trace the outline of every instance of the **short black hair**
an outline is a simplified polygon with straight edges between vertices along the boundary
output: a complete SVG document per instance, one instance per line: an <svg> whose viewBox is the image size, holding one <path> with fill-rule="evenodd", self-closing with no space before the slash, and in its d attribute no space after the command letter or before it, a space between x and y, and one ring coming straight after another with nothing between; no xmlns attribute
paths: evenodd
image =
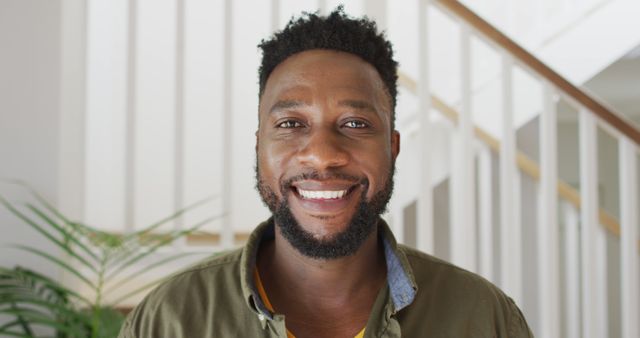
<svg viewBox="0 0 640 338"><path fill-rule="evenodd" d="M259 72L259 97L263 94L268 77L277 66L293 54L314 49L326 49L346 52L357 56L372 65L378 72L390 97L391 105L391 126L394 127L397 90L397 72L398 64L393 58L392 44L387 40L384 32L378 32L376 23L365 16L361 18L352 18L345 14L343 6L339 6L327 16L321 16L317 13L311 13L303 12L299 18L292 18L283 30L277 32L267 40L262 40L258 47L262 50L263 54Z"/></svg>

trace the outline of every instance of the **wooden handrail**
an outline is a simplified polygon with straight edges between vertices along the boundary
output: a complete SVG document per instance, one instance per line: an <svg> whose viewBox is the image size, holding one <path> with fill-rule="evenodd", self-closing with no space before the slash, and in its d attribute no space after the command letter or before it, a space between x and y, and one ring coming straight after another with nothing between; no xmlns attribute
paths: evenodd
<svg viewBox="0 0 640 338"><path fill-rule="evenodd" d="M457 0L433 0L433 2L461 19L496 44L500 46L508 52L521 63L534 71L567 95L632 140L638 145L640 145L640 132L634 124L624 117L610 109L583 90L568 81L489 23L476 14Z"/></svg>
<svg viewBox="0 0 640 338"><path fill-rule="evenodd" d="M197 232L186 236L186 240L187 244L192 245L217 245L221 243L221 237L220 233L206 232ZM234 244L242 244L246 242L250 236L250 232L235 232L234 235Z"/></svg>
<svg viewBox="0 0 640 338"><path fill-rule="evenodd" d="M522 152L517 150L516 159L517 165L521 171L537 181L540 181L540 169L537 163ZM559 195L578 209L581 207L581 200L579 191L563 181L558 179L557 191ZM433 108L440 112L455 124L458 122L459 113L453 108L437 97L432 94L431 99ZM620 225L618 220L601 207L599 210L599 222L611 233L619 237L620 235ZM499 154L501 145L499 140L481 128L476 126L474 130L476 136L490 147L493 152ZM400 85L417 95L417 83L405 74L400 71L398 81Z"/></svg>

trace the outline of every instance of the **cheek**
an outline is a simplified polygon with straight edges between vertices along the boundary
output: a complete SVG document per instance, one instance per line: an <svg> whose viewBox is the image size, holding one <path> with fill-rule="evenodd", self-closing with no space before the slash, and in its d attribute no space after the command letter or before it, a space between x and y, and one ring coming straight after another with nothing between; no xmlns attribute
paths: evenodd
<svg viewBox="0 0 640 338"><path fill-rule="evenodd" d="M260 171L261 178L268 184L274 186L279 185L279 180L283 178L289 158L291 158L291 152L290 147L285 147L281 145L271 144L259 144L257 154L257 160Z"/></svg>
<svg viewBox="0 0 640 338"><path fill-rule="evenodd" d="M388 179L392 164L392 156L389 148L378 145L376 148L361 149L354 154L355 163L361 168L363 174L367 176L370 186L366 196L370 197L384 187L384 185ZM371 149L381 149L376 152L372 152Z"/></svg>

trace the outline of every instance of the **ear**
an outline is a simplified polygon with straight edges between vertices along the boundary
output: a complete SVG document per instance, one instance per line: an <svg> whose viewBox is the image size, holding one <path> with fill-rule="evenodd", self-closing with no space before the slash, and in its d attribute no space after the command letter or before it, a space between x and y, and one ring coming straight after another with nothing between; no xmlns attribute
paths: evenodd
<svg viewBox="0 0 640 338"><path fill-rule="evenodd" d="M393 130L392 134L391 135L391 146L392 156L394 160L396 159L400 152L400 143L401 141L400 134L397 130Z"/></svg>

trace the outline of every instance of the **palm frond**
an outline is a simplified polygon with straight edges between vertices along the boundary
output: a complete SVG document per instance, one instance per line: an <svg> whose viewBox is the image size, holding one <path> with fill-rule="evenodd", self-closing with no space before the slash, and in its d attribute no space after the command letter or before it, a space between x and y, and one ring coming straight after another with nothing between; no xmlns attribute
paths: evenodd
<svg viewBox="0 0 640 338"><path fill-rule="evenodd" d="M58 318L53 318L46 316L41 316L32 312L23 312L19 315L30 323L37 324L48 327L52 328L60 332L63 332L73 337L87 337L87 331L86 326L80 325L72 325L75 323L70 323L62 321Z"/></svg>
<svg viewBox="0 0 640 338"><path fill-rule="evenodd" d="M28 334L12 331L10 331L6 329L0 329L0 335L2 335L2 337L11 337L30 338L34 338L33 334Z"/></svg>
<svg viewBox="0 0 640 338"><path fill-rule="evenodd" d="M10 212L30 226L44 236L49 240L60 248L67 253L77 259L87 267L94 271L96 271L94 266L83 258L75 253L70 246L66 245L52 234L41 226L35 221L30 218L21 212L7 201L7 200L0 195L0 204L4 205Z"/></svg>
<svg viewBox="0 0 640 338"><path fill-rule="evenodd" d="M37 286L47 291L51 292L55 295L64 299L78 303L88 307L92 306L92 302L80 294L64 286L48 277L31 270L22 268L18 266L13 269L8 269L0 267L0 295L4 292L21 292L26 290L30 290Z"/></svg>
<svg viewBox="0 0 640 338"><path fill-rule="evenodd" d="M2 181L10 184L17 185L23 188L28 191L30 195L31 195L48 210L53 214L60 219L65 223L71 223L71 221L67 218L55 208L54 208L50 202L29 185L29 184L22 180L12 179L3 179Z"/></svg>
<svg viewBox="0 0 640 338"><path fill-rule="evenodd" d="M99 259L97 255L89 248L76 236L75 236L63 227L57 223L43 212L31 204L29 202L26 207L39 217L49 225L61 233L66 241L71 241L80 248L88 255L97 261ZM72 249L72 246L64 245L70 249ZM80 256L79 260L83 260ZM71 255L73 253L67 252Z"/></svg>
<svg viewBox="0 0 640 338"><path fill-rule="evenodd" d="M88 278L83 275L77 270L68 264L57 258L41 250L22 245L12 245L12 247L26 251L42 257L69 272L94 290L97 288Z"/></svg>
<svg viewBox="0 0 640 338"><path fill-rule="evenodd" d="M64 258L59 258L38 248L19 245L11 246L41 257L65 271L89 287L96 297L95 301L89 300L78 292L64 286L57 281L33 271L18 267L11 269L0 267L0 315L9 317L9 321L0 325L0 336L33 337L32 325L45 326L54 329L58 338L83 337L105 338L116 336L124 317L112 307L170 277L159 278L126 293L106 307L100 306L107 295L153 270L185 257L198 254L193 252L181 253L161 258L151 256L161 248L181 237L192 233L219 216L208 218L185 230L176 230L161 234L154 234L156 230L186 213L216 198L208 197L177 211L141 230L124 235L109 233L79 222L72 221L58 210L41 195L24 182L15 180L5 181L25 188L36 202L18 206L0 195L0 207L5 207L15 216L43 236L66 254ZM135 265L136 273L129 273L119 280L113 279Z"/></svg>
<svg viewBox="0 0 640 338"><path fill-rule="evenodd" d="M110 279L121 273L123 271L128 267L134 264L157 251L160 248L168 244L181 237L192 233L206 224L212 221L216 217L211 217L199 222L195 225L188 229L184 230L176 230L171 232L164 236L146 250L136 255L130 259L125 261L121 264L110 271L106 278Z"/></svg>
<svg viewBox="0 0 640 338"><path fill-rule="evenodd" d="M148 234L159 227L181 216L187 212L196 208L206 203L216 199L216 196L212 196L200 200L184 208L179 210L168 216L140 230L124 236L124 241L137 241L137 239L146 234Z"/></svg>
<svg viewBox="0 0 640 338"><path fill-rule="evenodd" d="M74 305L69 299L68 294L64 288L51 282L49 278L27 269L17 267L12 270L0 268L0 283L3 287L0 291L0 314L11 316L16 319L2 327L0 333L15 332L15 327L20 327L26 336L32 336L31 325L39 325L48 327L72 337L86 337L86 330L89 322L87 316L76 310Z"/></svg>

